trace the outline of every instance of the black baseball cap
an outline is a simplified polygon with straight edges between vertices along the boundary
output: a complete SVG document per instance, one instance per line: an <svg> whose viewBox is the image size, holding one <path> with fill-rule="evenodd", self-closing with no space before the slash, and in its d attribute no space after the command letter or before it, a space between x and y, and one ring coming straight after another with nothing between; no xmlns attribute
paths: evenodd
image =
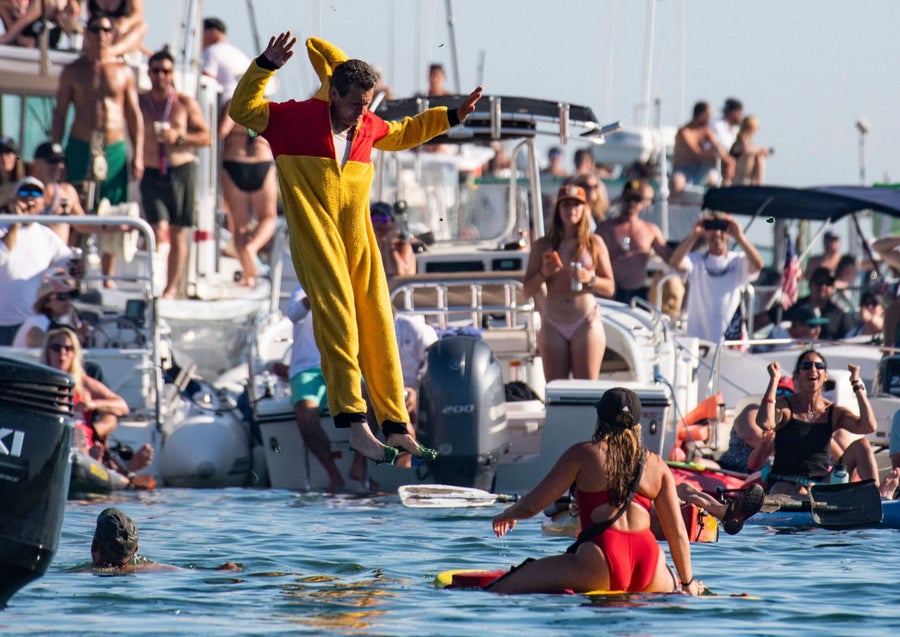
<svg viewBox="0 0 900 637"><path fill-rule="evenodd" d="M34 155L34 159L41 159L53 163L66 160L61 144L48 141L39 145L35 151Z"/></svg>
<svg viewBox="0 0 900 637"><path fill-rule="evenodd" d="M18 154L18 149L14 139L8 136L0 136L0 153L6 153L10 152Z"/></svg>
<svg viewBox="0 0 900 637"><path fill-rule="evenodd" d="M97 520L94 538L95 544L103 559L111 564L120 565L127 563L138 547L138 531L137 527L131 518L117 508L107 508L100 513Z"/></svg>
<svg viewBox="0 0 900 637"><path fill-rule="evenodd" d="M624 428L631 428L639 423L641 415L641 404L640 399L636 393L626 388L618 387L607 390L595 405L599 420L609 425Z"/></svg>

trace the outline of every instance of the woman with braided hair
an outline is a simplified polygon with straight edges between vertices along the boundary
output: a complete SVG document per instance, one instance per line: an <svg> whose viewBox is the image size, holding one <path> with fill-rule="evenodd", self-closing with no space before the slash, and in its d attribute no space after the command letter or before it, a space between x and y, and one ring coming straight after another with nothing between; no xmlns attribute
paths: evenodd
<svg viewBox="0 0 900 637"><path fill-rule="evenodd" d="M532 517L561 497L574 482L582 530L576 543L564 554L526 562L486 587L495 593L586 592L596 590L664 592L683 591L696 596L704 591L702 583L694 577L691 566L689 540L682 519L673 476L661 457L643 448L640 432L641 401L633 391L623 388L611 388L596 402L597 426L591 441L575 444L565 452L547 475L532 491L493 519L493 529L499 538L513 529L517 520ZM664 554L650 529L650 509L653 504L656 508L678 575L666 565Z"/></svg>

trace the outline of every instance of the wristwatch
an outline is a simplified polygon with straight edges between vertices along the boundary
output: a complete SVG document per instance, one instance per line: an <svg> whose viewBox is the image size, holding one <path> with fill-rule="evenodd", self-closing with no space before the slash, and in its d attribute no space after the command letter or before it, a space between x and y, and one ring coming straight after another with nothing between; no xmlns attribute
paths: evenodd
<svg viewBox="0 0 900 637"><path fill-rule="evenodd" d="M176 142L175 142L177 146L183 146L186 142L185 138L183 135L179 135L176 140Z"/></svg>

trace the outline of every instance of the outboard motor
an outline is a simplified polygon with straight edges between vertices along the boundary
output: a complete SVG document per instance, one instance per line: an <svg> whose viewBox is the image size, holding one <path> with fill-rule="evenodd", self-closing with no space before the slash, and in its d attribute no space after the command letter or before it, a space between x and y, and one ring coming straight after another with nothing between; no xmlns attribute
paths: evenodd
<svg viewBox="0 0 900 637"><path fill-rule="evenodd" d="M509 440L505 401L505 393L501 369L490 347L479 338L466 336L454 336L438 340L427 351L425 373L420 382L419 394L418 429L423 444L440 452L432 465L434 479L440 483L490 490L493 486L497 461L508 448Z"/></svg>
<svg viewBox="0 0 900 637"><path fill-rule="evenodd" d="M46 366L0 357L0 608L4 607L12 595L26 584L44 574L56 552L59 541L71 470L70 455L73 442L73 382L70 376Z"/></svg>

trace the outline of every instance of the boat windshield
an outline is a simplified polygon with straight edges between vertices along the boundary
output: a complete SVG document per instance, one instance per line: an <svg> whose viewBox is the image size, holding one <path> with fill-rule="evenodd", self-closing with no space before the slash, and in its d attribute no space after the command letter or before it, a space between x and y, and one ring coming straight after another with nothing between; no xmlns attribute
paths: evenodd
<svg viewBox="0 0 900 637"><path fill-rule="evenodd" d="M406 220L409 232L421 238L427 243L463 243L482 242L495 244L514 237L519 229L527 229L530 210L527 179L519 178L514 186L509 174L482 174L481 165L468 161L462 162L452 155L442 157L438 152L406 153L398 162L399 180L391 175L383 186L381 198L389 202L402 201L406 203ZM511 206L510 190L513 186L515 190ZM402 226L403 220L398 218L398 225Z"/></svg>

